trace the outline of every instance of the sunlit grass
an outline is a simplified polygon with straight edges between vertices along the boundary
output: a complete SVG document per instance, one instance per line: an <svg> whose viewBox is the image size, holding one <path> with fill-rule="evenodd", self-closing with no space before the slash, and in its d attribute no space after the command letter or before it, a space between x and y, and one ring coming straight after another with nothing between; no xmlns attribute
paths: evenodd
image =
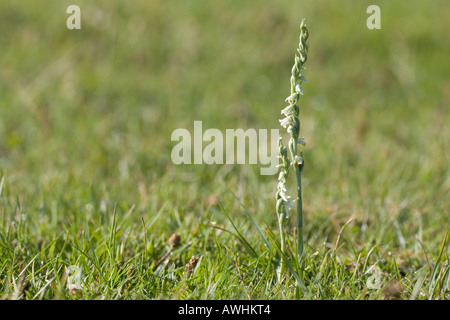
<svg viewBox="0 0 450 320"><path fill-rule="evenodd" d="M332 1L287 3L280 1L256 5L253 1L227 2L189 1L133 1L129 3L106 1L78 1L83 16L81 31L68 31L65 26L67 1L1 1L0 10L0 114L0 165L1 171L0 220L0 292L2 298L43 299L151 299L155 298L192 299L411 299L449 299L449 267L448 225L450 189L449 152L450 138L448 41L443 41L449 26L447 1L395 3L382 2L382 30L371 31L366 28L365 2L346 7ZM172 130L181 127L191 129L194 120L201 120L208 128L276 128L292 64L292 49L298 38L298 20L306 16L311 37L308 61L308 94L304 96L301 133L307 140L308 161L301 179L307 196L304 200L304 269L293 263L292 268L301 276L306 290L298 292L293 272L285 272L286 280L278 284L275 273L278 232L274 201L276 176L260 176L258 166L174 166L170 160ZM72 264L82 268L82 292L69 292L64 271ZM368 289L369 268L375 265L382 271L380 289ZM286 226L287 241L295 247L294 218ZM174 233L180 234L180 245L172 249L167 239ZM190 273L185 268L193 256L200 258ZM268 246L242 206L244 206L269 242ZM296 261L295 252L287 251L288 261Z"/></svg>

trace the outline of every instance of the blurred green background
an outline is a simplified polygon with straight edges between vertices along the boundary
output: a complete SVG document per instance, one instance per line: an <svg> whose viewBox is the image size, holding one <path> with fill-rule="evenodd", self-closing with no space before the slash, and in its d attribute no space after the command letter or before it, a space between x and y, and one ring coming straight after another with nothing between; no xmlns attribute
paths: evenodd
<svg viewBox="0 0 450 320"><path fill-rule="evenodd" d="M306 203L334 194L343 202L353 187L362 195L383 196L394 193L414 201L431 191L443 201L449 190L449 119L450 75L448 31L450 27L448 2L444 1L396 3L381 0L382 30L368 30L366 25L368 1L354 1L347 5L330 1L274 1L270 2L238 1L133 1L125 3L117 1L42 1L5 1L0 4L1 43L0 112L0 166L6 172L11 188L26 197L49 184L61 189L68 180L103 186L131 202L136 201L134 187L138 178L157 185L160 177L173 172L172 184L182 184L182 175L190 172L195 183L202 183L199 171L214 175L219 168L191 166L175 167L170 162L171 132L180 127L192 130L194 120L203 120L203 128L278 128L279 112L289 91L289 75L298 38L298 22L305 16L310 30L310 49L302 107L302 134L307 140L305 178L309 184L305 191ZM78 3L82 12L82 30L66 29L66 7ZM274 187L273 179L261 179Z"/></svg>
<svg viewBox="0 0 450 320"><path fill-rule="evenodd" d="M310 33L310 43L303 97L300 102L302 133L308 143L305 150L304 191L307 236L312 246L324 240L313 236L322 233L329 240L350 216L354 217L355 246L374 238L400 248L416 244L417 233L432 252L448 227L450 188L450 124L449 1L376 1L381 8L381 30L368 30L366 8L374 1L210 1L196 0L174 1L60 1L2 0L0 4L0 166L5 182L2 199L4 221L17 220L17 206L30 218L29 227L36 240L60 232L56 226L68 219L80 223L101 212L108 212L116 202L127 208L136 203L138 213L135 221L140 224L140 216L151 217L168 201L166 220L156 223L164 230L161 239L181 228L191 230L198 222L221 219L211 216L215 197L236 217L238 208L230 191L236 192L259 223L276 227L275 202L276 176L259 176L259 166L174 166L170 159L172 131L177 128L193 130L193 120L203 120L203 128L279 128L280 111L289 92L289 77L298 40L300 20L305 16ZM82 15L82 30L68 30L66 8L71 4L80 5ZM379 227L379 221L397 221L405 241Z"/></svg>

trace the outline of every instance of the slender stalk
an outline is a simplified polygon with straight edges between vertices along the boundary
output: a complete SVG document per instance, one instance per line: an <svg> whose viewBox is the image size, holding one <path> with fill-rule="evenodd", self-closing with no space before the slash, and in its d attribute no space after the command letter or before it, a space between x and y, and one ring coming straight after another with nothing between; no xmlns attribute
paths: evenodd
<svg viewBox="0 0 450 320"><path fill-rule="evenodd" d="M291 198L288 194L286 183L289 172L289 167L293 166L296 174L297 184L297 195L296 199L297 203L297 257L299 262L303 254L303 217L302 194L302 183L301 179L304 163L301 150L299 153L298 144L305 145L307 144L299 137L300 129L299 110L298 102L300 95L303 95L302 84L306 80L302 74L307 57L308 46L307 41L309 35L304 18L300 26L299 46L295 55L295 60L290 81L291 85L290 96L285 100L290 104L280 112L285 115L284 119L280 120L280 125L287 129L290 136L288 148L290 155L290 164L289 162L286 149L283 145L280 137L279 145L280 157L283 162L280 166L281 168L279 178L277 194L277 212L279 217L281 238L282 245L285 245L285 237L283 229L284 221L287 216L287 209L293 208L293 202ZM282 252L286 249L282 246Z"/></svg>
<svg viewBox="0 0 450 320"><path fill-rule="evenodd" d="M300 262L303 252L303 220L302 199L302 192L301 173L301 169L297 168L296 172L297 178L297 257ZM303 164L302 167L303 169Z"/></svg>
<svg viewBox="0 0 450 320"><path fill-rule="evenodd" d="M280 244L282 253L285 254L286 250L286 236L284 231L284 227L286 218L284 214L281 214L279 218L279 224L280 240ZM282 256L281 258L280 256L280 263L279 268L277 271L277 275L278 281L281 281L283 273L284 273L285 267Z"/></svg>
<svg viewBox="0 0 450 320"><path fill-rule="evenodd" d="M291 83L291 94L296 93L303 94L303 91L301 87L302 82L307 80L300 74L304 68L304 65L307 59L308 46L307 41L309 34L304 18L300 26L301 33L299 39L299 47L297 51L294 66L292 70ZM301 152L299 161L294 161L297 180L297 251L299 262L303 254L303 216L302 193L302 181L301 177L304 165L303 156ZM295 130L296 135L293 136L294 140L298 142L294 144L294 153L297 158L298 152L297 148L299 143L304 144L304 140L299 140L300 126L300 121L298 121L298 130ZM299 108L296 104L296 110L297 118L299 115Z"/></svg>

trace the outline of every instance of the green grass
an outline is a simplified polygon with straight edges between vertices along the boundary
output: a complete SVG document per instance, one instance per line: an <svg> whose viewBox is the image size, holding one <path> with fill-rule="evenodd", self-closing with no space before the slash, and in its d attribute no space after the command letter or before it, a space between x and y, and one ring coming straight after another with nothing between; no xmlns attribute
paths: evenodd
<svg viewBox="0 0 450 320"><path fill-rule="evenodd" d="M366 27L368 1L354 1L346 6L334 1L270 2L238 1L97 1L76 1L82 11L82 30L66 30L66 8L72 1L5 1L0 2L0 165L0 297L6 299L360 299L450 299L449 220L450 200L450 115L448 107L450 85L448 1L411 1L407 3L380 1L383 29L371 32ZM275 205L276 176L259 176L259 166L203 165L174 166L170 159L172 131L177 128L193 129L193 120L203 120L203 128L277 128L283 101L289 93L289 77L298 40L300 18L306 17L310 34L310 45L301 110L302 135L309 142L304 152L303 191L305 250L301 267L297 264L294 251L288 251L289 261L306 288L297 290L293 273L285 272L286 280L278 284L276 274L278 232ZM64 269L72 264L82 268L82 291L71 296L65 285ZM366 271L375 264L381 270L381 288L369 289L366 283L372 275ZM158 261L170 249L167 239L176 231L182 242L155 268ZM289 241L295 248L293 213L286 229ZM194 255L201 258L191 274L186 273L185 266ZM270 245L266 243L247 213L253 218Z"/></svg>

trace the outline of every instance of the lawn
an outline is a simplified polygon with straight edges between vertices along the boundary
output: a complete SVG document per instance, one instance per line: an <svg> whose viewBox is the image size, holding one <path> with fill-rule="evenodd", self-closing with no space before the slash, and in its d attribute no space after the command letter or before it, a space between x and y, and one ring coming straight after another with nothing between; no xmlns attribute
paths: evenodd
<svg viewBox="0 0 450 320"><path fill-rule="evenodd" d="M368 1L351 1L347 5L334 1L220 1L190 0L76 1L82 16L81 30L68 30L66 9L74 1L0 1L0 235L0 299L450 299L450 111L450 43L448 39L450 3L446 1L377 1L381 9L381 30L369 30L366 26ZM281 129L278 120L290 88L289 78L298 42L300 20L305 17L309 28L309 52L300 106L301 134L308 143L304 150L303 195L305 249L302 261L295 259L296 216L292 213L285 230L288 240L287 260L291 265L277 281L279 233L275 204L277 175L260 175L260 165L175 165L171 159L171 133L178 128L193 130L194 121L202 121L204 129Z"/></svg>

